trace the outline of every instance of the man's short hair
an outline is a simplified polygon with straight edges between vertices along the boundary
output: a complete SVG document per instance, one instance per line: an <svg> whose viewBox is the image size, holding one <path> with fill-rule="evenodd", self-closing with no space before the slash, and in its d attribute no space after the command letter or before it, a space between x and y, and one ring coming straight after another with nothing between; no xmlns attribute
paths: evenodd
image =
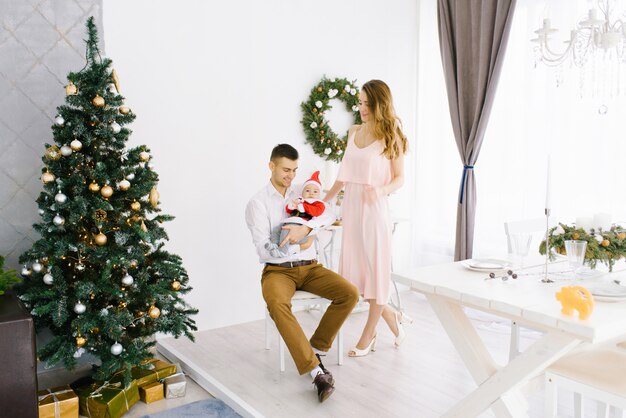
<svg viewBox="0 0 626 418"><path fill-rule="evenodd" d="M279 158L284 157L290 160L294 161L298 160L299 156L298 151L292 146L288 144L279 144L273 148L270 159L272 162Z"/></svg>

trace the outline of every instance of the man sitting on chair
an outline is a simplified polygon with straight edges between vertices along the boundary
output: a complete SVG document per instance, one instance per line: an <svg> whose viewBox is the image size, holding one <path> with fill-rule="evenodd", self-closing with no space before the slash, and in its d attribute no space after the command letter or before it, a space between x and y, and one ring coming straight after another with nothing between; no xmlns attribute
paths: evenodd
<svg viewBox="0 0 626 418"><path fill-rule="evenodd" d="M321 227L332 224L335 216L329 211L301 225L282 225L281 221L287 216L285 205L297 198L296 189L291 187L298 165L298 151L288 144L279 144L272 150L269 166L271 173L270 182L248 201L245 218L261 263L265 264L261 279L262 293L271 317L274 321L301 375L309 373L317 390L319 402L326 400L334 392L334 380L331 373L324 368L319 355L313 349L324 352L329 350L337 333L359 299L359 293L355 286L334 272L317 263L315 246L302 246L298 244L303 238ZM332 301L309 342L291 310L291 300L296 290L307 291ZM280 228L288 229L288 234L280 244L288 249L286 257L274 258L265 246Z"/></svg>

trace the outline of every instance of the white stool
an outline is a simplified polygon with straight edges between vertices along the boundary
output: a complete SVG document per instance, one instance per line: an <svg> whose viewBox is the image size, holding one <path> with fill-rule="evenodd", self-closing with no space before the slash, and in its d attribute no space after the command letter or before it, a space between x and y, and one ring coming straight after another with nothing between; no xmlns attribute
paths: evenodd
<svg viewBox="0 0 626 418"><path fill-rule="evenodd" d="M546 397L545 402L545 418L557 418L557 402L558 386L575 392L575 418L582 418L584 411L583 396L591 398L598 402L597 417L609 418L609 406L613 406L615 412L614 416L623 418L626 407L626 352L613 349L602 348L578 352L564 357L548 368L545 374Z"/></svg>
<svg viewBox="0 0 626 418"><path fill-rule="evenodd" d="M320 311L323 315L327 307L332 302L327 299L318 296L309 292L297 290L291 300L292 308L295 307L305 306L309 308L314 305L320 305ZM280 333L278 333L279 341L279 349L280 369L281 373L285 371L285 345ZM343 345L341 329L340 329L337 335L337 365L343 365ZM269 336L269 329L270 325L273 321L269 315L269 311L266 308L265 313L265 347L268 351L270 349Z"/></svg>

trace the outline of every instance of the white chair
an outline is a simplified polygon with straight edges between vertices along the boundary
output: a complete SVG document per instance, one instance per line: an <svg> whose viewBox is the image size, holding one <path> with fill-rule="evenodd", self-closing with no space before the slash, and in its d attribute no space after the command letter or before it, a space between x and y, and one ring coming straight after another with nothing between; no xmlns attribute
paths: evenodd
<svg viewBox="0 0 626 418"><path fill-rule="evenodd" d="M582 418L584 414L584 397L588 397L597 401L597 417L608 418L610 414L610 406L614 409L613 417L619 417L624 418L626 407L626 352L606 348L576 352L561 359L548 368L545 374L545 418L557 418L558 392L559 387L573 391L575 395L575 418Z"/></svg>
<svg viewBox="0 0 626 418"><path fill-rule="evenodd" d="M327 306L332 302L319 296L305 291L297 290L291 300L292 308L297 307L305 307L309 309L313 306L319 306L323 316ZM270 334L269 329L273 321L270 316L267 308L265 311L265 349L270 350ZM280 333L278 333L279 343L279 351L280 371L285 372L285 345ZM342 333L340 329L337 335L337 365L343 365L343 348Z"/></svg>
<svg viewBox="0 0 626 418"><path fill-rule="evenodd" d="M505 232L507 239L508 253L513 255L515 245L513 236L521 234L529 234L533 236L538 235L542 232L545 234L546 220L545 218L537 218L533 219L510 222L505 222L504 225ZM511 360L519 354L519 346L520 330L519 326L516 322L512 322L511 329L511 336L509 356L509 361ZM532 238L531 240L531 249L532 247Z"/></svg>

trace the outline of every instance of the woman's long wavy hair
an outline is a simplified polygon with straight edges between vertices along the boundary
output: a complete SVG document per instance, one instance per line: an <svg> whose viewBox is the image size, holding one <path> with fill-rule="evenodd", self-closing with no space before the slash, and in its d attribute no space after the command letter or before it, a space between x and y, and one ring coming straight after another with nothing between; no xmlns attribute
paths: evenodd
<svg viewBox="0 0 626 418"><path fill-rule="evenodd" d="M388 158L392 160L397 158L401 153L405 154L408 147L407 136L403 133L400 119L396 115L390 90L386 83L380 80L370 80L363 85L362 89L367 97L370 116L373 123L373 127L372 132L375 138L382 139L384 143L384 149L383 154Z"/></svg>

